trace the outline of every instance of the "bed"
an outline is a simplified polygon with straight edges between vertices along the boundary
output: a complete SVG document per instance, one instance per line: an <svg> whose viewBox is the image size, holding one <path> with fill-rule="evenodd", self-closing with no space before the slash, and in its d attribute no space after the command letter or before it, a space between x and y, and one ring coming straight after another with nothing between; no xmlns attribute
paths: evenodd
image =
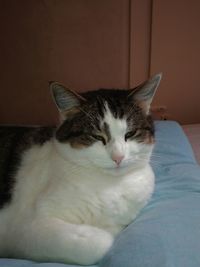
<svg viewBox="0 0 200 267"><path fill-rule="evenodd" d="M184 132L188 132L187 127L183 128L177 123L173 121L155 121L156 135L156 145L152 157L151 163L156 176L156 183L155 192L150 202L142 211L136 219L125 229L119 235L111 249L98 265L89 266L110 267L200 267L200 168L195 157L191 146ZM38 263L26 260L18 259L0 259L0 267L29 267L33 266L38 267L72 267L73 265L54 263Z"/></svg>

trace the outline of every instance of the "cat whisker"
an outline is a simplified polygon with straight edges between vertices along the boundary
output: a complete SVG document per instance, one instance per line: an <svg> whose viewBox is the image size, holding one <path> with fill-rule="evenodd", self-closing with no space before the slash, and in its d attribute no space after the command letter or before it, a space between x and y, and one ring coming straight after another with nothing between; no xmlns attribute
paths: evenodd
<svg viewBox="0 0 200 267"><path fill-rule="evenodd" d="M131 114L134 109L135 109L136 105L137 104L133 104L127 111L128 115L129 113L128 119L131 115L133 114Z"/></svg>
<svg viewBox="0 0 200 267"><path fill-rule="evenodd" d="M88 117L93 121L97 120L96 119L93 115L87 112L83 109L80 107L79 108L80 112L81 111Z"/></svg>

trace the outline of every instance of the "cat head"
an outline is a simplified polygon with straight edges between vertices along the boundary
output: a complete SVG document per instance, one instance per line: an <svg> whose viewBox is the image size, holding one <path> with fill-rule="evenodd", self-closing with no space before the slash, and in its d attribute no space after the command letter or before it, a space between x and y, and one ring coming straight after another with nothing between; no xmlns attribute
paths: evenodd
<svg viewBox="0 0 200 267"><path fill-rule="evenodd" d="M62 121L56 132L56 140L57 146L64 157L77 164L88 166L95 166L106 170L118 169L131 167L135 168L148 163L154 143L154 128L150 113L150 106L157 88L161 79L161 74L157 74L147 81L133 89L126 90L116 89L100 89L79 94L72 90L66 88L62 85L56 82L50 83L50 87L54 101L62 117Z"/></svg>

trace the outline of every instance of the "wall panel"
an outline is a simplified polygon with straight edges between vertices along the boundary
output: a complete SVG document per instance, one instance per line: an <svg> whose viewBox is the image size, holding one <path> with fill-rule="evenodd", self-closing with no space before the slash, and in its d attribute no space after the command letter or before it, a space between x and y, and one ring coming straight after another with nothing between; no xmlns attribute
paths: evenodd
<svg viewBox="0 0 200 267"><path fill-rule="evenodd" d="M151 42L151 14L152 0L131 0L130 13L130 70L129 68L130 74L130 87L133 87L147 79L149 77L150 65L150 60L151 52L150 48Z"/></svg>
<svg viewBox="0 0 200 267"><path fill-rule="evenodd" d="M57 114L49 94L48 85L48 80L57 80L79 91L89 89L103 87L128 87L129 81L129 0L103 0L99 1L89 0L61 0L57 1L53 0L21 0L17 1L9 0L0 0L0 31L1 35L0 50L0 78L1 82L0 91L0 123L41 124L51 124L56 122Z"/></svg>
<svg viewBox="0 0 200 267"><path fill-rule="evenodd" d="M199 30L200 22L200 18L199 14L200 10L200 1L191 1L187 0L183 1L179 0L171 1L167 1L153 0L153 6L152 29L151 74L162 71L163 73L163 78L154 103L160 105L166 105L169 113L172 119L175 119L182 123L200 123L200 78L199 69L200 55L199 51L200 47L200 34Z"/></svg>

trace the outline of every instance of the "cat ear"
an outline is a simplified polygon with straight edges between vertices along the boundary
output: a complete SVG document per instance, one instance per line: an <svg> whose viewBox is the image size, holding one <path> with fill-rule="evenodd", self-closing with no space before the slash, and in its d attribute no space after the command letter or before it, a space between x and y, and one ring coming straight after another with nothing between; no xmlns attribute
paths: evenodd
<svg viewBox="0 0 200 267"><path fill-rule="evenodd" d="M81 101L85 101L85 98L84 98L80 95L72 90L66 88L62 85L57 82L49 82L49 86L52 94L52 96L58 109L61 113L66 112L73 109L74 108L78 108L76 107L80 106Z"/></svg>
<svg viewBox="0 0 200 267"><path fill-rule="evenodd" d="M156 91L158 87L162 77L162 73L160 73L155 75L145 82L132 90L128 97L133 97L133 98L139 105L144 111L147 115L149 113L150 107L152 101Z"/></svg>

